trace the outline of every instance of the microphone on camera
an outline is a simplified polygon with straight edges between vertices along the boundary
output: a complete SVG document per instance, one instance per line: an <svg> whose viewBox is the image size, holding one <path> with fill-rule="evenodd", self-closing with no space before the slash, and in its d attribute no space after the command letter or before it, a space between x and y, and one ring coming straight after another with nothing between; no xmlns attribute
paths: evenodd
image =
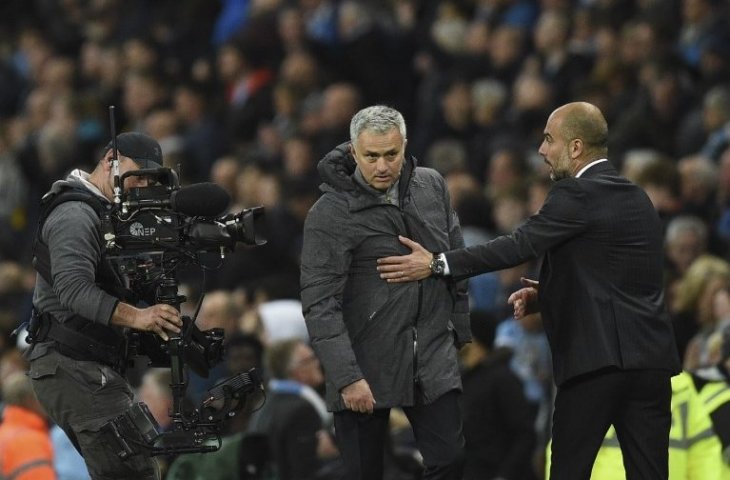
<svg viewBox="0 0 730 480"><path fill-rule="evenodd" d="M144 198L147 188L140 188L132 189L131 192L137 192L135 197L122 202L122 208L124 213L134 209L163 209L168 208L188 216L214 217L220 215L227 209L231 199L227 191L215 183L205 182L182 187L172 192L169 198Z"/></svg>
<svg viewBox="0 0 730 480"><path fill-rule="evenodd" d="M170 201L170 205L173 210L189 216L195 216L214 217L220 215L228 208L231 198L227 191L215 183L207 182L203 182L182 187L171 194Z"/></svg>

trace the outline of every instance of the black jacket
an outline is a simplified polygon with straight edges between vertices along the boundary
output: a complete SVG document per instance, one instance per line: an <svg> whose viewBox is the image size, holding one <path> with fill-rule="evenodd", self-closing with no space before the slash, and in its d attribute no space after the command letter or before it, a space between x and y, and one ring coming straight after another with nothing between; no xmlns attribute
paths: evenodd
<svg viewBox="0 0 730 480"><path fill-rule="evenodd" d="M540 273L539 302L545 329L551 347L555 382L559 385L576 376L611 366L623 369L664 369L675 373L679 371L679 361L670 321L665 310L662 278L663 266L663 239L659 218L645 191L619 175L608 161L590 167L581 177L559 180L551 189L541 210L511 234L499 237L490 242L445 254L451 272L458 278L514 266L544 256Z"/></svg>

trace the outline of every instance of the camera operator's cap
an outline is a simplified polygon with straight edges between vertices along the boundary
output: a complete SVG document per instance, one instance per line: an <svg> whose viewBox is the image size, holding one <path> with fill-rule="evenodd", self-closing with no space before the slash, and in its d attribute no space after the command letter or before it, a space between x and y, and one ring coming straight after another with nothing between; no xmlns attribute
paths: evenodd
<svg viewBox="0 0 730 480"><path fill-rule="evenodd" d="M162 151L158 142L151 136L138 132L127 132L117 135L117 149L119 154L130 158L136 162L140 169L153 169L162 167ZM111 140L106 148L109 149L113 147Z"/></svg>

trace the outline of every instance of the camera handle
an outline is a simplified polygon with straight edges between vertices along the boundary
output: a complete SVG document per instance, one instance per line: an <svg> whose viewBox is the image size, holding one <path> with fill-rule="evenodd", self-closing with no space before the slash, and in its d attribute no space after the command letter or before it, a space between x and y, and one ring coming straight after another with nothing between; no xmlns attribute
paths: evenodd
<svg viewBox="0 0 730 480"><path fill-rule="evenodd" d="M187 381L185 369L184 346L192 332L194 321L188 316L182 316L183 325L180 334L172 336L167 340L167 348L170 358L171 384L170 383L173 399L173 406L171 414L174 423L180 423L186 428L190 428L196 419L192 420L186 417L183 407L187 386ZM178 294L178 283L175 273L171 271L162 275L159 280L155 297L156 302L170 305L180 311L180 305L186 301L186 296Z"/></svg>

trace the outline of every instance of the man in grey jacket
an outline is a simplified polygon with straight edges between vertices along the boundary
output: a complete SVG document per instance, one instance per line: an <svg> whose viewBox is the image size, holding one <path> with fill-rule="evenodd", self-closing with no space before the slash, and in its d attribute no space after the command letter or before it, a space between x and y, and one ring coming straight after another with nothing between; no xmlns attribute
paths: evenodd
<svg viewBox="0 0 730 480"><path fill-rule="evenodd" d="M76 200L63 201L49 211L37 234L36 267L39 271L33 301L34 308L41 320L38 341L29 349L30 375L36 395L49 415L66 433L84 458L92 478L122 478L155 479L159 477L154 460L138 454L122 461L100 430L107 421L124 413L132 403L134 392L117 368L122 360L125 329L152 332L167 340L170 332L179 333L182 323L179 313L173 306L160 304L141 309L124 302L115 293L114 273L105 261L100 218L93 205L109 208L114 197L112 149L108 149L91 174L76 169L64 180L56 182L44 199L44 206L69 190L92 198L88 201ZM159 143L147 135L131 132L117 136L119 174L142 168L159 166L161 155ZM126 179L124 189L145 186L149 180L144 177L132 176Z"/></svg>
<svg viewBox="0 0 730 480"><path fill-rule="evenodd" d="M406 252L397 236L408 235L438 251L464 246L460 228L443 178L433 169L416 167L415 159L405 157L406 127L401 113L386 106L372 106L359 111L350 122L351 143L338 146L319 163L323 194L309 213L305 223L301 267L301 295L305 317L312 344L325 370L327 406L334 414L337 442L346 466L348 480L383 478L383 452L390 408L401 406L410 420L425 467L424 479L460 479L464 444L458 399L461 386L456 349L470 340L466 286L445 278L430 278L418 283L394 285L379 279L375 259Z"/></svg>

